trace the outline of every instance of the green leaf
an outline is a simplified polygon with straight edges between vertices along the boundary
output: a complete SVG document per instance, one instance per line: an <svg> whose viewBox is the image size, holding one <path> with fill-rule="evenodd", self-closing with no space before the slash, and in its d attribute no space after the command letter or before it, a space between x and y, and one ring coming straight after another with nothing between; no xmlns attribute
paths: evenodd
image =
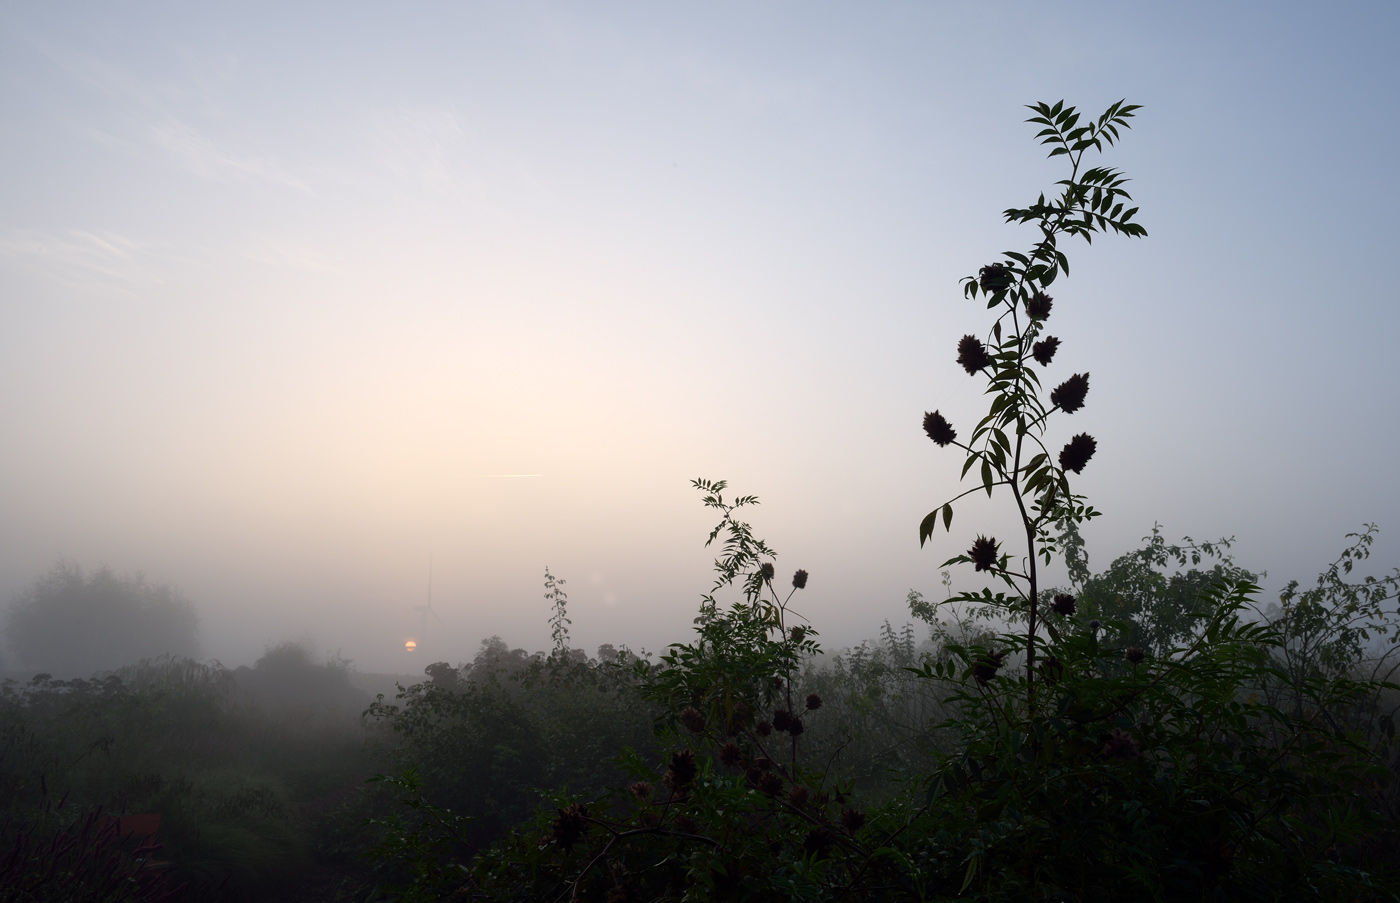
<svg viewBox="0 0 1400 903"><path fill-rule="evenodd" d="M951 503L943 505L942 513L943 521L945 528L945 532L950 532L950 527L953 514L953 509Z"/></svg>
<svg viewBox="0 0 1400 903"><path fill-rule="evenodd" d="M919 528L919 536L921 549L932 535L936 527L939 514L939 509L935 509L926 516L922 521ZM949 507L945 505L945 510ZM945 515L945 519L949 516Z"/></svg>

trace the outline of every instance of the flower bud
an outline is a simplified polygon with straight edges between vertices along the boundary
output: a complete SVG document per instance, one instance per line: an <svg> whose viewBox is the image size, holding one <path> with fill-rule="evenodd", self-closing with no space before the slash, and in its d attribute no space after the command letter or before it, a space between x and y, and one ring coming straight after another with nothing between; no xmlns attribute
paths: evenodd
<svg viewBox="0 0 1400 903"><path fill-rule="evenodd" d="M1089 386L1088 382L1089 373L1073 375L1051 392L1050 399L1052 404L1058 406L1067 413L1073 413L1083 407Z"/></svg>
<svg viewBox="0 0 1400 903"><path fill-rule="evenodd" d="M1077 474L1081 473L1096 450L1096 441L1087 434L1080 434L1073 437L1060 452L1059 461L1061 468L1066 471L1071 471Z"/></svg>
<svg viewBox="0 0 1400 903"><path fill-rule="evenodd" d="M957 361L970 375L974 375L981 370L991 366L992 361L985 347L975 335L966 335L959 341Z"/></svg>
<svg viewBox="0 0 1400 903"><path fill-rule="evenodd" d="M997 544L994 539L979 536L975 541L968 554L975 564L975 571L991 570L996 566L997 558Z"/></svg>
<svg viewBox="0 0 1400 903"><path fill-rule="evenodd" d="M946 446L955 440L956 434L954 430L939 411L924 414L924 430L933 441L941 447Z"/></svg>
<svg viewBox="0 0 1400 903"><path fill-rule="evenodd" d="M1046 338L1033 344L1032 349L1032 355L1035 360L1044 366L1048 366L1051 362L1061 341L1056 337L1048 335Z"/></svg>

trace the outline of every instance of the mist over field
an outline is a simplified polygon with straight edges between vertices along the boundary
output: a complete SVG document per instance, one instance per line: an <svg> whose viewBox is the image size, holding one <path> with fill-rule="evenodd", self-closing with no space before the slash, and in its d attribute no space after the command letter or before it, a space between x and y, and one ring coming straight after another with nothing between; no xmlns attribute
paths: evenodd
<svg viewBox="0 0 1400 903"><path fill-rule="evenodd" d="M0 23L0 607L17 606L58 565L170 590L198 615L197 655L235 668L292 639L365 672L418 675L431 661L469 662L492 635L531 652L551 647L543 569L566 579L574 645L657 650L686 638L715 555L701 546L714 523L689 481L705 476L762 499L750 518L785 570L811 571L800 609L835 649L909 621L908 590L941 597L939 565L979 532L1011 529L1005 508L968 503L954 533L919 549L918 521L957 487L956 472L918 427L926 410L970 425L986 401L954 359L958 336L985 328L982 305L963 300L958 280L1026 237L1000 218L1061 176L1031 145L1024 104L1065 98L1095 111L1122 97L1144 106L1117 157L1152 238L1075 247L1075 269L1055 293L1063 372L1090 371L1093 402L1073 423L1099 437L1099 457L1076 485L1105 514L1085 529L1091 565L1104 568L1160 522L1168 538L1237 536L1236 561L1267 576L1265 597L1318 573L1367 521L1382 526L1371 562L1379 573L1400 560L1395 341L1400 298L1387 262L1398 242L1396 10L1377 4L1122 8L1107 4L705 6L510 4L416 7L242 5L225 11L156 3L139 7L8 5ZM0 652L6 673L116 668L109 655L71 660L62 634Z"/></svg>

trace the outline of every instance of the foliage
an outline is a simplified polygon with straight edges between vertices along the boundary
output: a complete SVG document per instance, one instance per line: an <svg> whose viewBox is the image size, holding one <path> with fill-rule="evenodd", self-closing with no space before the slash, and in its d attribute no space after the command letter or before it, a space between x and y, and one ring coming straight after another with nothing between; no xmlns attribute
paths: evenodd
<svg viewBox="0 0 1400 903"><path fill-rule="evenodd" d="M435 680L402 688L392 703L379 696L366 714L392 731L399 740L389 759L396 771L395 781L409 781L423 805L471 817L454 836L463 857L494 840L504 831L531 816L550 790L572 789L593 793L617 781L625 773L610 761L622 747L649 748L656 708L640 695L637 674L647 670L644 661L634 668L626 651L609 661L565 655L528 656L494 638L485 642L473 665L460 670L431 665ZM403 848L402 835L381 824L386 833L380 847Z"/></svg>
<svg viewBox="0 0 1400 903"><path fill-rule="evenodd" d="M47 824L46 844L65 830L71 837L89 812L107 815L160 814L160 857L172 864L172 885L189 884L185 899L268 900L284 889L295 889L312 864L335 863L349 876L362 869L346 847L358 853L365 840L340 826L361 822L372 802L360 787L372 764L369 740L357 716L306 708L270 711L248 700L227 668L165 657L128 666L97 680L56 680L44 674L21 686L7 681L0 692L0 820L14 826ZM46 816L49 798L62 796L71 824Z"/></svg>
<svg viewBox="0 0 1400 903"><path fill-rule="evenodd" d="M1163 655L1190 635L1212 612L1202 603L1210 586L1228 582L1256 582L1265 575L1252 573L1236 565L1228 551L1234 539L1198 543L1186 536L1180 544L1167 544L1159 526L1154 524L1151 535L1144 537L1144 546L1117 558L1104 572L1085 579L1078 585L1077 611L1090 619L1101 620L1105 630L1121 647L1138 647L1154 655ZM1058 591L1048 590L1042 593L1042 607L1049 607ZM1211 558L1215 563L1203 570L1199 566ZM1174 565L1177 569L1173 574L1165 572Z"/></svg>
<svg viewBox="0 0 1400 903"><path fill-rule="evenodd" d="M123 577L104 567L88 574L76 564L62 560L11 603L5 615L4 635L18 663L26 668L41 669L66 677L84 677L143 659L169 655L199 658L198 617L191 603L169 586L149 583L143 576Z"/></svg>

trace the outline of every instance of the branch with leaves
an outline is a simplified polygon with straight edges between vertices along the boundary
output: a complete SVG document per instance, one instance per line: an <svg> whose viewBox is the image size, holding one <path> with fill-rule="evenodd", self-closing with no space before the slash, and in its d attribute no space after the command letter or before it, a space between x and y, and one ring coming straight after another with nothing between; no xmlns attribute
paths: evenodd
<svg viewBox="0 0 1400 903"><path fill-rule="evenodd" d="M1060 196L1048 202L1043 193L1032 206L1003 211L1007 223L1035 223L1041 235L1027 253L1012 251L963 280L965 298L985 297L988 310L998 311L986 338L966 334L959 340L957 362L971 375L984 377L992 403L967 440L960 441L952 424L937 410L924 415L924 432L940 447L954 446L966 454L960 479L976 466L981 483L933 509L919 525L920 545L931 539L939 523L950 533L955 502L981 488L991 497L997 489L1010 493L1025 534L1025 564L1021 570L1011 570L1012 555L995 539L979 535L968 551L942 564L969 563L1004 582L1010 592L993 594L993 605L1025 616L1026 674L1034 674L1036 637L1039 627L1037 561L1049 563L1057 552L1056 524L1076 524L1099 514L1070 489L1069 473L1080 474L1097 449L1096 439L1084 432L1071 437L1055 455L1045 435L1052 413L1072 414L1083 408L1089 387L1089 373L1073 373L1045 396L1039 375L1031 364L1049 368L1062 342L1045 331L1054 303L1047 290L1070 266L1060 242L1077 236L1089 241L1101 231L1142 238L1147 231L1132 219L1138 211L1124 187L1127 180L1116 169L1085 166L1085 154L1116 144L1139 106L1119 101L1094 120L1082 121L1079 112L1061 102L1029 106L1035 115L1026 121L1043 127L1036 138L1051 148L1049 157L1067 157L1070 176L1059 182ZM963 594L952 601L987 602L987 595Z"/></svg>

